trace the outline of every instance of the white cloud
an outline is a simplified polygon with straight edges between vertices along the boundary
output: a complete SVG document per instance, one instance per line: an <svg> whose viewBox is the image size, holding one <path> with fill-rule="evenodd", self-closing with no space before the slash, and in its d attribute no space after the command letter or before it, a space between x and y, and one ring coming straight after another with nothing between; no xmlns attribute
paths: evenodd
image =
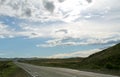
<svg viewBox="0 0 120 77"><path fill-rule="evenodd" d="M43 44L38 44L37 47L49 47L62 46L72 46L85 45L90 45L103 44L108 44L119 43L120 41L120 36L118 32L116 37L113 36L117 34L116 33L114 34L109 37L105 38L100 38L94 37L90 38L92 37L80 38L75 39L77 38L71 38L57 39L49 40L45 42L47 43ZM103 37L102 35L101 37ZM65 41L66 40L68 41Z"/></svg>
<svg viewBox="0 0 120 77"><path fill-rule="evenodd" d="M8 37L9 38L13 38L14 37L12 32L14 31L11 29L6 25L4 25L1 21L0 23L0 38L4 38Z"/></svg>
<svg viewBox="0 0 120 77"><path fill-rule="evenodd" d="M103 44L116 43L120 42L120 28L119 24L115 23L98 23L86 21L83 22L67 24L57 25L43 26L27 24L22 24L20 25L21 29L20 31L15 31L15 30L8 27L8 26L1 23L0 26L0 38L6 38L21 37L32 38L30 39L37 38L51 38L51 40L47 40L44 44L38 44L35 46L40 47L47 47L64 46L70 46L84 45L99 44Z"/></svg>
<svg viewBox="0 0 120 77"><path fill-rule="evenodd" d="M47 31L48 32L43 32L42 36L43 34L43 36L52 38L52 40L45 41L47 42L44 44L38 44L37 47L48 47L61 46L65 46L74 45L72 46L78 45L82 45L97 44L103 44L116 43L120 41L120 33L119 28L120 28L119 24L114 24L114 25L110 23L111 24L103 24L105 25L98 23L85 22L83 23L79 23L70 25L66 24L68 25L57 26L51 27L46 27L46 30L44 26L44 28L39 28L43 30L43 31ZM41 32L42 34L42 31ZM45 36L46 35L48 36Z"/></svg>
<svg viewBox="0 0 120 77"><path fill-rule="evenodd" d="M98 49L92 49L94 50L81 51L74 52L70 53L65 53L57 54L47 57L50 58L60 58L73 57L87 57L92 54L98 52L102 50Z"/></svg>
<svg viewBox="0 0 120 77"><path fill-rule="evenodd" d="M31 34L32 32L32 35L36 35L36 37L43 37L58 38L58 39L62 38L62 39L71 37L72 38L80 38L95 37L99 39L100 38L105 38L109 37L114 34L119 35L119 28L120 28L119 24L113 23L99 23L91 22L87 21L86 23L86 21L84 22L77 23L65 24L54 25L46 26L33 25L29 24L21 24L22 31L23 33L26 32L25 34L29 33Z"/></svg>
<svg viewBox="0 0 120 77"><path fill-rule="evenodd" d="M30 20L39 21L44 21L57 20L61 20L66 22L70 22L82 17L82 16L84 17L88 16L91 17L97 14L105 13L105 14L111 9L115 9L119 10L120 5L119 4L119 0L110 0L112 1L106 0L65 0L61 2L60 0L0 0L0 15L2 15L13 16ZM85 15L83 13L88 14L84 16Z"/></svg>

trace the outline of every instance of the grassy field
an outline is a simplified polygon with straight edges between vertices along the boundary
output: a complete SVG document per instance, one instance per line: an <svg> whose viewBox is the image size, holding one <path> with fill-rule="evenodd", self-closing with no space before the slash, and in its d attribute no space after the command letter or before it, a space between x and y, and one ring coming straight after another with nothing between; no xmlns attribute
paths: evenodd
<svg viewBox="0 0 120 77"><path fill-rule="evenodd" d="M18 67L11 61L0 61L0 77L30 77L25 71Z"/></svg>
<svg viewBox="0 0 120 77"><path fill-rule="evenodd" d="M77 63L79 63L84 59L82 58L71 58L67 59L38 59L28 60L24 60L20 62L25 62L26 63L38 65L43 66L47 66L58 67L62 67L75 68Z"/></svg>
<svg viewBox="0 0 120 77"><path fill-rule="evenodd" d="M86 58L77 58L61 59L42 59L26 60L21 61L23 62L33 64L42 66L46 66L59 67L69 68L81 70L90 71L102 73L112 74L115 75L119 75L120 77L120 44L118 44L114 46L104 50L97 53L93 54Z"/></svg>
<svg viewBox="0 0 120 77"><path fill-rule="evenodd" d="M73 68L77 67L76 64L80 62L82 59L83 58L72 58L68 59L44 59L30 60L21 61L23 62L36 65L43 66L49 66L52 67L50 66L55 67L62 67L69 68Z"/></svg>

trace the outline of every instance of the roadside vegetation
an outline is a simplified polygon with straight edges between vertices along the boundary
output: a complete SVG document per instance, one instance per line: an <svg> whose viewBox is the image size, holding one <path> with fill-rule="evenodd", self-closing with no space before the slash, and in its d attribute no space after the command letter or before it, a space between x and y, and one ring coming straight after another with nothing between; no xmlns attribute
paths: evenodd
<svg viewBox="0 0 120 77"><path fill-rule="evenodd" d="M40 59L26 60L25 59L23 60L20 61L23 62L37 65L44 66L59 67L69 68L81 70L90 71L94 72L105 73L109 74L118 75L120 76L120 43L114 46L104 50L97 53L93 54L86 58L77 58L61 59Z"/></svg>
<svg viewBox="0 0 120 77"><path fill-rule="evenodd" d="M16 66L11 62L9 61L0 61L0 77L9 77L10 75L11 74L16 70Z"/></svg>
<svg viewBox="0 0 120 77"><path fill-rule="evenodd" d="M15 65L12 61L0 61L0 77L30 77L27 73L20 68Z"/></svg>

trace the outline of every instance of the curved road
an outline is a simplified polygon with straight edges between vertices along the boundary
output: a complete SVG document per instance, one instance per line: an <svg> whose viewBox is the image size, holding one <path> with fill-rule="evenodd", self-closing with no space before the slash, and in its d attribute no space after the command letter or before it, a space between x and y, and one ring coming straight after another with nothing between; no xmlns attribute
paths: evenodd
<svg viewBox="0 0 120 77"><path fill-rule="evenodd" d="M39 66L23 63L15 62L15 64L23 69L27 72L33 77L118 77L120 76L115 76L103 74L94 73L90 72L81 71L69 69L63 68L48 67L40 66Z"/></svg>

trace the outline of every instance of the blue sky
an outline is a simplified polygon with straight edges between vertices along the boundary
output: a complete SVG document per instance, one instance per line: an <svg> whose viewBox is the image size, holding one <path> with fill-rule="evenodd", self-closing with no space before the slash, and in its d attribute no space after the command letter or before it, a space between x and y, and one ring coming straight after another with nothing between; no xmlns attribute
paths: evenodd
<svg viewBox="0 0 120 77"><path fill-rule="evenodd" d="M120 9L119 0L0 0L0 57L13 57L11 58L18 57L39 57L54 58L75 57L86 57L94 53L111 46L115 44L120 43Z"/></svg>

